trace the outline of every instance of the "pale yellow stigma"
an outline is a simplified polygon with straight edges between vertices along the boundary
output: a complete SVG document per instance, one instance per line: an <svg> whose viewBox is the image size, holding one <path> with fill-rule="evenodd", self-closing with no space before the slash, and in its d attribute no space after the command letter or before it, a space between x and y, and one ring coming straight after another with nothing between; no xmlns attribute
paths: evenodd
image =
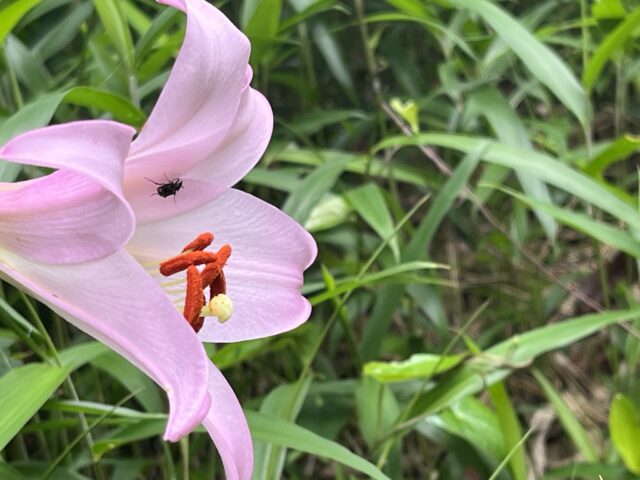
<svg viewBox="0 0 640 480"><path fill-rule="evenodd" d="M233 305L230 298L225 294L219 294L214 296L208 304L202 308L201 315L204 316L216 316L221 324L225 322L233 315Z"/></svg>

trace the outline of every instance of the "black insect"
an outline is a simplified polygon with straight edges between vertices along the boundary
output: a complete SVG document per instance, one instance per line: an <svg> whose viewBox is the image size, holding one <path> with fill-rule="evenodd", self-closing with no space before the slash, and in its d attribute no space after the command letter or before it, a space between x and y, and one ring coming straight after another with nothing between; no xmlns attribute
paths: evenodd
<svg viewBox="0 0 640 480"><path fill-rule="evenodd" d="M162 198L166 198L170 196L174 196L174 203L175 201L175 197L177 192L183 188L183 181L178 178L171 180L165 175L166 183L162 183L156 182L146 177L145 178L149 181L157 185L156 194Z"/></svg>

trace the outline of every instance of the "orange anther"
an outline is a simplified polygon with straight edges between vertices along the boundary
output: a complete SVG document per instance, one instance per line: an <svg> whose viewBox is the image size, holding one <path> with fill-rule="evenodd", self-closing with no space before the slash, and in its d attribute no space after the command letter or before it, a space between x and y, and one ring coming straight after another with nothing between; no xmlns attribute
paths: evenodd
<svg viewBox="0 0 640 480"><path fill-rule="evenodd" d="M208 232L204 232L196 237L195 239L183 248L182 253L190 252L195 251L202 251L211 244L214 238L214 235Z"/></svg>
<svg viewBox="0 0 640 480"><path fill-rule="evenodd" d="M194 251L180 254L165 261L160 264L160 273L166 277L184 270L189 266L206 264L211 263L216 261L217 257L215 253L200 251Z"/></svg>
<svg viewBox="0 0 640 480"><path fill-rule="evenodd" d="M186 295L184 309L183 313L185 318L197 333L201 327L204 319L200 317L200 313L205 301L203 294L202 280L199 271L195 266L191 265L187 269L186 275L187 279Z"/></svg>
<svg viewBox="0 0 640 480"><path fill-rule="evenodd" d="M210 285L210 300L216 296L220 294L226 294L226 281L225 277L224 272L221 271L219 275L214 279Z"/></svg>
<svg viewBox="0 0 640 480"><path fill-rule="evenodd" d="M231 247L228 245L223 245L217 253L217 258L215 262L207 264L201 272L203 287L205 288L211 284L222 272L222 270L231 253ZM222 294L226 292L218 292Z"/></svg>
<svg viewBox="0 0 640 480"><path fill-rule="evenodd" d="M202 251L212 243L214 236L210 233L206 232L199 235L183 249L182 253L161 263L159 270L162 275L167 276L186 270L186 293L183 314L185 318L197 333L202 327L205 319L201 314L205 301L204 290L209 287L211 300L217 295L226 293L226 282L223 269L231 253L231 245L224 245L215 253ZM198 270L197 265L204 265L202 271ZM224 317L224 322L229 317L230 313Z"/></svg>

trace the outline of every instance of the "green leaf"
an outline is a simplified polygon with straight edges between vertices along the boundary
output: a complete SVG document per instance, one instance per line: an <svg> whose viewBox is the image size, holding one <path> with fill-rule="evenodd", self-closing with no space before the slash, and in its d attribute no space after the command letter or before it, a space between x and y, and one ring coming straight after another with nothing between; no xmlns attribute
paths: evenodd
<svg viewBox="0 0 640 480"><path fill-rule="evenodd" d="M389 480L389 478L371 463L350 451L341 445L318 435L298 425L274 416L252 411L245 411L253 438L335 461L378 480Z"/></svg>
<svg viewBox="0 0 640 480"><path fill-rule="evenodd" d="M628 134L616 139L595 157L584 169L587 174L598 177L601 176L606 168L615 163L626 159L634 153L640 150L640 137Z"/></svg>
<svg viewBox="0 0 640 480"><path fill-rule="evenodd" d="M137 368L133 367L131 363L113 351L107 350L92 360L92 364L96 367L105 372L122 384L129 392L134 393L136 398L147 412L157 412L163 410L163 402L159 394L156 386L147 375Z"/></svg>
<svg viewBox="0 0 640 480"><path fill-rule="evenodd" d="M386 280L386 283L390 283L390 280L400 280L406 283L422 281L426 282L437 283L434 279L429 278L421 279L413 277L404 277L404 273L425 269L448 268L446 265L438 264L432 262L417 261L405 263L388 268L375 273L367 274L358 279L357 277L348 277L337 281L335 287L309 299L310 303L314 306L318 304L340 295L348 291L357 289L369 284L380 282ZM308 292L311 288L306 288L304 292Z"/></svg>
<svg viewBox="0 0 640 480"><path fill-rule="evenodd" d="M2 145L15 136L29 130L47 125L50 121L63 98L65 94L59 93L51 93L42 96L22 109L4 122L0 127L0 145ZM0 180L10 182L16 179L21 169L21 165L0 160Z"/></svg>
<svg viewBox="0 0 640 480"><path fill-rule="evenodd" d="M344 170L348 162L346 159L328 162L320 166L307 176L290 195L283 206L283 210L300 223L304 223L315 205L334 185Z"/></svg>
<svg viewBox="0 0 640 480"><path fill-rule="evenodd" d="M146 115L140 109L135 106L127 99L118 95L105 91L90 87L75 87L65 93L64 101L71 104L94 108L111 113L115 120L140 128L146 120Z"/></svg>
<svg viewBox="0 0 640 480"><path fill-rule="evenodd" d="M128 25L117 0L93 0L102 23L109 37L117 49L122 59L127 66L129 72L133 72L134 54L133 43Z"/></svg>
<svg viewBox="0 0 640 480"><path fill-rule="evenodd" d="M450 407L439 414L427 417L425 422L466 440L471 445L489 454L494 460L498 461L503 458L506 452L504 439L497 416L493 411L482 402L473 397L467 397L454 403Z"/></svg>
<svg viewBox="0 0 640 480"><path fill-rule="evenodd" d="M587 90L591 90L599 77L602 70L606 64L618 51L622 49L640 27L640 7L637 7L629 14L625 18L598 46L595 52L585 67L582 80L584 85Z"/></svg>
<svg viewBox="0 0 640 480"><path fill-rule="evenodd" d="M394 222L386 202L381 188L374 184L370 183L350 191L345 194L346 198L354 209L378 235L382 239L392 236L394 229ZM400 250L397 236L394 236L389 243L389 246L397 262L400 258Z"/></svg>
<svg viewBox="0 0 640 480"><path fill-rule="evenodd" d="M532 372L554 409L563 427L583 457L590 462L597 462L599 456L596 447L590 439L586 431L582 426L570 408L556 389L538 369L533 369Z"/></svg>
<svg viewBox="0 0 640 480"><path fill-rule="evenodd" d="M612 401L609 418L609 424L611 439L616 449L622 458L627 468L635 474L640 475L640 450L638 447L640 444L640 414L632 402L625 396L621 394L617 394Z"/></svg>
<svg viewBox="0 0 640 480"><path fill-rule="evenodd" d="M497 138L504 144L529 150L534 150L530 141L528 132L523 123L514 111L507 100L497 88L491 87L485 87L472 95L470 103L470 109L486 118ZM547 186L537 178L520 172L516 169L515 173L522 188L530 197L547 202L552 201ZM551 240L555 239L558 227L553 218L538 210L534 210L547 236ZM485 202L491 190L480 188L478 193L481 201ZM490 170L485 172L479 182L481 185L488 175L495 176L496 172ZM500 177L504 178L507 171L504 166L494 165L488 166L505 171Z"/></svg>
<svg viewBox="0 0 640 480"><path fill-rule="evenodd" d="M540 355L547 352L568 346L611 325L621 322L640 318L640 308L615 311L584 316L538 328L513 337L498 344L467 362L460 368L446 376L431 390L422 395L413 410L412 416L420 416L437 412L466 396L479 392L488 386L503 379L510 374L513 369L524 366Z"/></svg>
<svg viewBox="0 0 640 480"><path fill-rule="evenodd" d="M380 383L373 378L369 377L363 377L356 387L355 394L356 411L360 430L365 441L370 447L376 445L393 426L400 413L400 408L397 400L391 389L386 385Z"/></svg>
<svg viewBox="0 0 640 480"><path fill-rule="evenodd" d="M328 193L316 205L311 211L304 225L305 229L312 233L323 230L329 229L341 224L347 220L352 211L349 205L343 196Z"/></svg>
<svg viewBox="0 0 640 480"><path fill-rule="evenodd" d="M633 236L618 227L613 227L594 220L586 215L573 212L567 209L558 207L551 204L546 204L527 197L512 190L505 188L500 189L518 199L531 207L547 213L555 218L560 222L567 225L617 249L625 252L639 259L640 259L640 241L636 240Z"/></svg>
<svg viewBox="0 0 640 480"><path fill-rule="evenodd" d="M0 452L55 391L65 379L69 373L69 369L65 367L58 367L37 363L15 368L0 378L0 411L4 420L0 423Z"/></svg>
<svg viewBox="0 0 640 480"><path fill-rule="evenodd" d="M505 450L502 455L512 452L509 459L509 466L514 479L517 480L526 480L527 476L527 472L525 452L521 442L523 435L515 410L503 382L497 382L489 387L488 391L497 416L504 441Z"/></svg>
<svg viewBox="0 0 640 480"><path fill-rule="evenodd" d="M521 60L526 68L540 81L548 87L556 96L576 117L584 125L588 124L589 116L588 102L584 90L571 71L557 54L544 45L515 19L498 6L486 0L450 0L451 3L461 8L466 8L480 15L495 31L500 37L514 52Z"/></svg>
<svg viewBox="0 0 640 480"><path fill-rule="evenodd" d="M472 151L485 142L491 147L483 154L483 160L493 163L506 166L524 173L535 176L549 184L554 185L596 206L626 222L634 228L640 228L640 215L634 207L619 198L594 180L558 161L546 155L533 151L529 151L478 138L460 135L429 133L410 137L402 136L390 137L374 146L374 151L393 146L412 145L436 145L466 152Z"/></svg>
<svg viewBox="0 0 640 480"><path fill-rule="evenodd" d="M299 414L312 382L312 377L308 376L302 382L277 387L269 393L261 405L260 412L264 414L272 415L291 422L295 421ZM281 478L286 458L286 448L280 447L268 442L256 442L254 454L254 469L253 480L269 480L275 478Z"/></svg>
<svg viewBox="0 0 640 480"><path fill-rule="evenodd" d="M250 18L243 27L244 31L250 39L252 44L251 61L253 65L257 65L267 57L275 43L279 27L280 18L282 7L282 0L261 0L256 6Z"/></svg>
<svg viewBox="0 0 640 480"><path fill-rule="evenodd" d="M2 2L0 5L0 43L1 45L8 34L9 34L22 17L38 4L39 4L41 0L10 0Z"/></svg>
<svg viewBox="0 0 640 480"><path fill-rule="evenodd" d="M424 353L426 354L415 354L405 361L378 362L376 361L366 363L363 369L363 375L372 377L381 382L405 381L431 377L449 370L457 366L467 356L462 354L445 356Z"/></svg>

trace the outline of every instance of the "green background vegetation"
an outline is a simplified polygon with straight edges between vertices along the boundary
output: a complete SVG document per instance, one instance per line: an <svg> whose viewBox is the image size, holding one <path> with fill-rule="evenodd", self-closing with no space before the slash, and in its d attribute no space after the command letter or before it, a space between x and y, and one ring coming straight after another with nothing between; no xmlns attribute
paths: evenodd
<svg viewBox="0 0 640 480"><path fill-rule="evenodd" d="M315 306L311 320L297 330L275 338L209 348L211 358L222 369L245 406L256 444L256 480L377 478L408 479L626 479L640 476L640 313L636 263L640 255L637 166L640 72L640 7L634 0L491 1L487 0L248 0L217 3L253 41L254 86L267 95L277 116L273 140L263 159L240 186L280 207L312 231L319 245L319 259L307 273L305 291ZM200 430L178 444L163 443L165 400L158 387L130 365L6 283L0 285L0 478L202 478L221 476L221 465L208 436ZM0 143L29 128L84 118L113 118L140 128L162 88L184 35L184 15L148 0L0 0ZM0 166L3 181L41 175L35 168L16 169Z"/></svg>

